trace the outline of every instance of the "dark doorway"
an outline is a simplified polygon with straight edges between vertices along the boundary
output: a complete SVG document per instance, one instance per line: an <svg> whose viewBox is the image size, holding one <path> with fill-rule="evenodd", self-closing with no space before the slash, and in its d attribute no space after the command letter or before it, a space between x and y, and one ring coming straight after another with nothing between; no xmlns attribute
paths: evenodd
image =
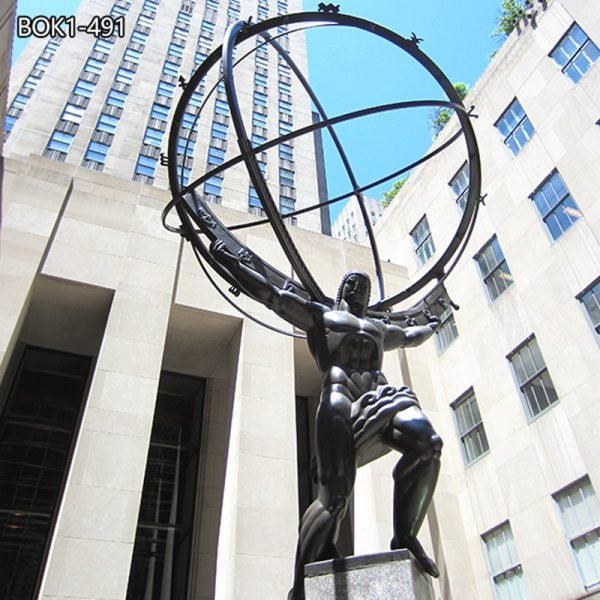
<svg viewBox="0 0 600 600"><path fill-rule="evenodd" d="M74 444L85 402L92 359L88 357L26 346L8 393L0 421L0 599L5 600L28 600L34 597L42 574L51 533L62 495Z"/></svg>
<svg viewBox="0 0 600 600"><path fill-rule="evenodd" d="M161 375L147 462L127 594L128 600L179 600L187 597L196 490L200 460L199 451L205 400L205 380L163 371Z"/></svg>

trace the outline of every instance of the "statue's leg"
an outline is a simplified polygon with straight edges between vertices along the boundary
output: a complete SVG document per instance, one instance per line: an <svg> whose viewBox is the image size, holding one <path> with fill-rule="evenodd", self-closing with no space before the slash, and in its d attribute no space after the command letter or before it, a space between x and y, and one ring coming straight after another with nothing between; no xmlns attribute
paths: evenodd
<svg viewBox="0 0 600 600"><path fill-rule="evenodd" d="M297 548L293 588L288 596L289 600L304 600L304 566L309 563L330 558L334 552L340 524L347 511L349 497L353 488L356 472L355 452L350 414L351 400L343 394L336 392L323 392L317 413L316 422L316 448L318 479L318 492L316 500L311 504L302 517Z"/></svg>
<svg viewBox="0 0 600 600"><path fill-rule="evenodd" d="M390 426L384 434L385 440L389 445L401 452L402 456L394 470L394 500L393 504L394 534L391 545L392 549L409 548L427 572L434 577L439 577L439 572L433 560L428 557L416 537L423 521L437 482L440 466L440 457L442 446L442 440L435 432L430 422L418 407L411 407L396 414Z"/></svg>

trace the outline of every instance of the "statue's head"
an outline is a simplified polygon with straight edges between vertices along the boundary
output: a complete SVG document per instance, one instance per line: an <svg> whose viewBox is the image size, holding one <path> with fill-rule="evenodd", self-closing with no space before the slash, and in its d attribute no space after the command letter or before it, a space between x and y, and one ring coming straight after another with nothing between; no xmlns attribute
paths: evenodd
<svg viewBox="0 0 600 600"><path fill-rule="evenodd" d="M367 273L359 271L350 271L343 276L336 299L336 309L342 308L343 302L345 302L350 312L356 316L363 317L368 306L371 288L371 282Z"/></svg>

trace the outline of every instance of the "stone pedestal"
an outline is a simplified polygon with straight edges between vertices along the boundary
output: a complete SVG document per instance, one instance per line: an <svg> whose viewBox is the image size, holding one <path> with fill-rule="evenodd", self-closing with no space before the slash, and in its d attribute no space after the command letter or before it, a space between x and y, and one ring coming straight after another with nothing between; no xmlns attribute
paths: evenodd
<svg viewBox="0 0 600 600"><path fill-rule="evenodd" d="M434 594L429 576L424 573L412 555L408 550L399 550L370 555L356 556L310 564L305 567L305 584L306 600L434 600Z"/></svg>

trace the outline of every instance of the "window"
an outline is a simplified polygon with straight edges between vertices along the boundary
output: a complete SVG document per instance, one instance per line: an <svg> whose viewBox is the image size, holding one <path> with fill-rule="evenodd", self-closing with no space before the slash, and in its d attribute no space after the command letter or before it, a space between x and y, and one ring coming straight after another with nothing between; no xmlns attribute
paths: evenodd
<svg viewBox="0 0 600 600"><path fill-rule="evenodd" d="M266 137L265 137L256 133L252 133L251 138L251 142L253 147L257 147L267 142Z"/></svg>
<svg viewBox="0 0 600 600"><path fill-rule="evenodd" d="M229 114L229 108L227 103L225 100L217 99L216 98L214 109L215 113L228 116Z"/></svg>
<svg viewBox="0 0 600 600"><path fill-rule="evenodd" d="M84 157L84 160L89 160L94 161L98 163L105 163L107 153L109 149L109 145L104 143L96 142L92 141L89 145Z"/></svg>
<svg viewBox="0 0 600 600"><path fill-rule="evenodd" d="M29 75L26 79L23 84L23 87L32 88L30 89L35 89L40 81L40 78L35 76Z"/></svg>
<svg viewBox="0 0 600 600"><path fill-rule="evenodd" d="M192 106L200 107L202 104L202 100L204 89L203 83L202 82L200 88L198 91L194 91L191 95L188 103Z"/></svg>
<svg viewBox="0 0 600 600"><path fill-rule="evenodd" d="M168 47L168 49L167 53L173 55L173 56L182 57L183 55L183 47L180 46L174 43L170 43Z"/></svg>
<svg viewBox="0 0 600 600"><path fill-rule="evenodd" d="M494 593L497 600L525 600L527 596L523 579L523 570L518 558L509 522L505 523L486 534L482 535L489 571L492 578Z"/></svg>
<svg viewBox="0 0 600 600"><path fill-rule="evenodd" d="M504 143L511 151L514 157L518 154L521 149L533 135L534 129L532 125L519 102L515 99L505 112L495 124L503 138Z"/></svg>
<svg viewBox="0 0 600 600"><path fill-rule="evenodd" d="M111 89L107 97L106 102L107 104L116 106L123 107L128 94L115 90L116 89Z"/></svg>
<svg viewBox="0 0 600 600"><path fill-rule="evenodd" d="M48 149L52 150L56 150L64 153L68 153L71 144L74 138L74 134L70 134L56 130L55 130L52 135L48 143Z"/></svg>
<svg viewBox="0 0 600 600"><path fill-rule="evenodd" d="M84 66L84 70L97 74L101 74L104 67L104 63L100 61L95 59L89 58L86 62Z"/></svg>
<svg viewBox="0 0 600 600"><path fill-rule="evenodd" d="M117 71L115 77L115 81L130 84L132 84L135 76L135 72L129 69L121 67Z"/></svg>
<svg viewBox="0 0 600 600"><path fill-rule="evenodd" d="M67 103L61 116L61 119L73 122L74 123L80 123L84 113L85 109L82 108L69 103Z"/></svg>
<svg viewBox="0 0 600 600"><path fill-rule="evenodd" d="M531 196L544 222L548 228L554 240L558 239L567 229L581 217L581 213L577 205L571 196L563 180L558 172L554 171L540 186Z"/></svg>
<svg viewBox="0 0 600 600"><path fill-rule="evenodd" d="M285 121L281 120L279 120L279 134L281 135L285 135L290 133L294 130L291 124Z"/></svg>
<svg viewBox="0 0 600 600"><path fill-rule="evenodd" d="M279 100L279 111L284 114L291 115L292 113L292 106L290 102Z"/></svg>
<svg viewBox="0 0 600 600"><path fill-rule="evenodd" d="M191 114L185 111L182 117L181 126L190 129L194 128L197 125L196 116Z"/></svg>
<svg viewBox="0 0 600 600"><path fill-rule="evenodd" d="M563 490L553 495L555 501L559 510L564 530L568 540L579 572L586 589L600 583L600 503L587 476Z"/></svg>
<svg viewBox="0 0 600 600"><path fill-rule="evenodd" d="M173 97L175 86L174 84L168 83L164 81L159 81L157 88L157 94L169 97Z"/></svg>
<svg viewBox="0 0 600 600"><path fill-rule="evenodd" d="M29 97L21 93L18 93L14 98L11 107L22 108L20 109L24 108L29 98Z"/></svg>
<svg viewBox="0 0 600 600"><path fill-rule="evenodd" d="M226 124L220 123L216 121L212 123L211 132L211 136L222 139L227 139L227 130L228 128Z"/></svg>
<svg viewBox="0 0 600 600"><path fill-rule="evenodd" d="M132 34L130 40L135 43L137 43L143 45L145 44L148 38L148 35L140 31L135 30Z"/></svg>
<svg viewBox="0 0 600 600"><path fill-rule="evenodd" d="M255 85L259 85L265 87L268 85L268 80L266 75L255 73L254 76L254 83Z"/></svg>
<svg viewBox="0 0 600 600"><path fill-rule="evenodd" d="M280 159L287 160L293 160L294 156L293 151L293 147L287 143L283 143L279 145L279 155Z"/></svg>
<svg viewBox="0 0 600 600"><path fill-rule="evenodd" d="M254 91L253 97L253 101L255 105L267 107L267 95L256 91Z"/></svg>
<svg viewBox="0 0 600 600"><path fill-rule="evenodd" d="M252 125L258 127L266 128L267 126L267 116L262 114L255 111L254 111L252 115Z"/></svg>
<svg viewBox="0 0 600 600"><path fill-rule="evenodd" d="M210 194L216 196L221 196L222 190L222 179L216 176L207 180L204 185L204 194Z"/></svg>
<svg viewBox="0 0 600 600"><path fill-rule="evenodd" d="M280 199L280 214L285 215L295 211L295 199L281 194Z"/></svg>
<svg viewBox="0 0 600 600"><path fill-rule="evenodd" d="M249 207L262 209L262 203L254 187L249 185L248 201Z"/></svg>
<svg viewBox="0 0 600 600"><path fill-rule="evenodd" d="M188 157L192 156L195 148L195 141L191 140L186 137L178 137L177 144L177 153L184 155Z"/></svg>
<svg viewBox="0 0 600 600"><path fill-rule="evenodd" d="M459 434L463 456L466 464L469 465L489 450L489 445L474 392L470 390L451 405Z"/></svg>
<svg viewBox="0 0 600 600"><path fill-rule="evenodd" d="M225 149L217 148L213 146L209 146L208 151L207 161L209 165L219 165L223 163L225 159Z"/></svg>
<svg viewBox="0 0 600 600"><path fill-rule="evenodd" d="M451 307L447 307L441 315L441 322L436 331L435 334L436 343L440 352L443 352L458 336L458 332L453 312Z"/></svg>
<svg viewBox="0 0 600 600"><path fill-rule="evenodd" d="M288 169L280 168L279 171L279 184L283 186L292 187L294 186L294 171Z"/></svg>
<svg viewBox="0 0 600 600"><path fill-rule="evenodd" d="M168 121L169 107L156 103L152 105L150 116L151 118L163 121Z"/></svg>
<svg viewBox="0 0 600 600"><path fill-rule="evenodd" d="M600 334L600 277L589 287L576 298L583 304L596 332Z"/></svg>
<svg viewBox="0 0 600 600"><path fill-rule="evenodd" d="M466 161L458 172L452 179L449 184L454 194L456 203L463 212L465 208L467 199L469 182L469 167Z"/></svg>
<svg viewBox="0 0 600 600"><path fill-rule="evenodd" d="M414 250L418 260L419 266L424 265L431 257L435 251L435 247L426 216L424 216L410 233L412 240L413 240Z"/></svg>
<svg viewBox="0 0 600 600"><path fill-rule="evenodd" d="M575 22L550 55L561 68L562 72L574 83L578 82L600 55L600 50Z"/></svg>
<svg viewBox="0 0 600 600"><path fill-rule="evenodd" d="M93 49L97 51L103 52L109 54L112 49L113 45L113 43L107 40L103 39L98 39L95 43Z"/></svg>
<svg viewBox="0 0 600 600"><path fill-rule="evenodd" d="M528 414L530 418L537 416L557 401L558 397L535 338L533 336L507 357L511 364L521 391L525 400Z"/></svg>
<svg viewBox="0 0 600 600"><path fill-rule="evenodd" d="M98 120L96 127L98 130L110 133L115 133L116 129L119 122L119 118L105 114L101 114Z"/></svg>
<svg viewBox="0 0 600 600"><path fill-rule="evenodd" d="M500 295L513 283L513 279L496 236L494 236L482 249L475 257L480 269L484 283L492 300L496 299Z"/></svg>
<svg viewBox="0 0 600 600"><path fill-rule="evenodd" d="M158 159L143 155L139 155L136 165L135 169L135 173L139 175L144 175L149 177L153 177Z"/></svg>
<svg viewBox="0 0 600 600"><path fill-rule="evenodd" d="M139 63L141 59L141 52L134 50L128 47L125 51L123 56L124 60L127 60L135 64L139 64Z"/></svg>
<svg viewBox="0 0 600 600"><path fill-rule="evenodd" d="M7 133L11 131L14 126L15 122L16 124L17 117L12 116L8 115L5 119L4 129Z"/></svg>
<svg viewBox="0 0 600 600"><path fill-rule="evenodd" d="M144 136L143 143L151 145L160 148L164 134L164 132L155 128L147 127Z"/></svg>

